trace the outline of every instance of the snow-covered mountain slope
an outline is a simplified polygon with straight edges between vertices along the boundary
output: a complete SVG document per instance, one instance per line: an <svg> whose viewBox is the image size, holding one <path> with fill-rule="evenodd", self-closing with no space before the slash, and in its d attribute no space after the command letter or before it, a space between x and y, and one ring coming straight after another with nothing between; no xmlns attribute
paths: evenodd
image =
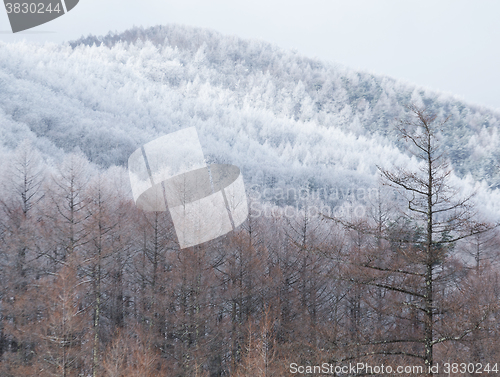
<svg viewBox="0 0 500 377"><path fill-rule="evenodd" d="M484 180L490 188L500 187L500 113L486 108L470 105L451 95L435 92L387 77L352 70L302 56L261 41L249 41L221 35L212 31L181 26L160 26L148 29L136 28L122 33L99 37L90 36L65 45L33 45L28 43L0 44L0 143L6 149L14 148L21 140L28 139L46 155L59 158L65 153L79 149L93 162L102 166L125 165L130 153L142 144L159 136L189 126L196 126L208 161L228 162L240 166L248 183L267 187L307 185L313 188L373 184L377 165L414 164L393 132L394 121L405 113L403 105L410 102L430 107L442 117L451 116L443 131L443 139L457 175L463 179L470 173L469 182Z"/></svg>

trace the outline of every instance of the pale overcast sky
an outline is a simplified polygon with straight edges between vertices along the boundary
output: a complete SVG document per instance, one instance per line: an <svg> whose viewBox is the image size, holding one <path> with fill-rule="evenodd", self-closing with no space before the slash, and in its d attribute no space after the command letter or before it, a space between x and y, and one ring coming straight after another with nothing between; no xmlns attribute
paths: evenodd
<svg viewBox="0 0 500 377"><path fill-rule="evenodd" d="M152 26L160 24L175 23L214 29L224 34L236 35L245 38L256 38L271 42L285 48L294 48L304 55L343 64L350 67L387 75L432 88L456 94L470 102L500 109L500 1L494 0L471 1L467 0L310 0L306 1L258 0L247 1L229 0L190 0L176 1L154 0L80 0L79 4L68 14L44 25L12 35L5 10L0 12L0 40L6 42L21 40L61 42L90 34L102 35L111 30L122 31L133 26Z"/></svg>

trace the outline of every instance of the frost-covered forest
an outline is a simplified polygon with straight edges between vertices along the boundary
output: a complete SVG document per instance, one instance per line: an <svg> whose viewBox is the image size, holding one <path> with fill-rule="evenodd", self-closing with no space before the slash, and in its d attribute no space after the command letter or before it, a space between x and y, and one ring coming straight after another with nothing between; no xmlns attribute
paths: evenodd
<svg viewBox="0 0 500 377"><path fill-rule="evenodd" d="M248 41L220 35L211 31L180 26L160 26L148 29L133 29L121 34L84 38L66 45L0 44L0 119L2 123L1 142L7 148L12 148L27 137L46 155L58 158L77 147L93 162L101 166L124 165L131 152L138 146L161 135L189 126L196 126L205 152L211 161L228 161L242 168L248 182L262 185L309 181L312 186L343 184L346 179L366 181L376 173L375 164L383 165L394 162L411 163L395 139L392 125L395 117L401 117L403 104L412 102L429 106L443 116L452 116L442 133L456 173L461 177L471 174L475 180L485 180L493 189L500 186L500 173L497 167L500 159L500 113L467 104L452 96L434 92L386 77L356 71L304 57L261 41Z"/></svg>
<svg viewBox="0 0 500 377"><path fill-rule="evenodd" d="M500 367L500 333L499 236L494 228L500 217L500 113L400 81L314 60L260 41L249 41L183 26L162 26L99 37L90 36L64 45L0 44L0 376L290 376L289 364L312 365L366 362L375 365L422 365L431 362L463 362ZM208 162L230 163L240 167L246 182L252 216L237 231L199 246L180 250L168 212L145 213L134 206L126 169L127 158L137 147L162 135L195 125ZM407 104L413 104L421 126L445 124L427 130L434 144L418 144L431 156L432 168L403 139L421 141L422 134L396 128L402 119L409 119ZM338 209L325 216L311 216L310 207ZM432 181L418 174L429 171Z"/></svg>

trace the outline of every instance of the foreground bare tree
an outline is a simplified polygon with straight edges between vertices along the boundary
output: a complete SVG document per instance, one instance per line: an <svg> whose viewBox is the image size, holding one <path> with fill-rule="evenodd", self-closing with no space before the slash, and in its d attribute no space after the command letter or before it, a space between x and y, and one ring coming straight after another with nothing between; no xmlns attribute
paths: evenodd
<svg viewBox="0 0 500 377"><path fill-rule="evenodd" d="M491 306L487 303L480 307L481 314L468 319L462 318L452 329L444 319L462 309L447 298L457 298L458 291L462 292L468 276L461 271L460 263L453 252L457 241L484 233L491 229L492 225L477 220L471 195L461 196L460 191L452 187L450 181L452 172L443 148L439 143L439 132L448 119L438 123L437 116L424 108L408 105L409 118L400 120L397 129L402 140L407 143L409 152L420 162L416 170L399 167L392 169L379 168L384 184L398 193L396 200L403 204L398 216L382 224L356 223L335 219L345 227L359 233L370 235L379 240L370 244L358 245L358 252L350 256L351 265L356 267L347 271L351 281L385 291L385 300L392 300L393 304L383 306L384 313L393 317L394 323L402 323L396 330L387 330L381 339L369 339L365 344L373 347L363 355L397 355L424 360L427 375L432 375L431 367L434 361L434 347L442 342L463 340L486 320ZM366 300L366 305L376 307L376 303Z"/></svg>

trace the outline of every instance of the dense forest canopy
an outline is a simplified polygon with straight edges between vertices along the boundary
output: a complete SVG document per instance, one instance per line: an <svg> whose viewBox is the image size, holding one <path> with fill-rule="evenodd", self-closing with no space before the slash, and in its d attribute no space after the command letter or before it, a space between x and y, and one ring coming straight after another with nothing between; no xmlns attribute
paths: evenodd
<svg viewBox="0 0 500 377"><path fill-rule="evenodd" d="M64 45L0 44L0 375L5 376L207 377L284 376L310 365L345 366L347 362L425 368L439 362L443 374L459 370L444 362L466 363L468 370L497 373L500 348L499 234L496 229L500 215L500 113L403 82L310 59L260 41L247 41L209 31L179 26L160 26L148 29L136 28L120 34L84 38ZM168 211L146 213L133 202L126 166L129 155L141 145L167 133L195 125L207 162L230 163L240 167L245 178L251 215L243 225L227 235L194 247L181 249Z"/></svg>
<svg viewBox="0 0 500 377"><path fill-rule="evenodd" d="M401 143L394 137L393 122L403 114L402 104L409 103L424 105L437 112L441 118L451 116L442 133L455 173L463 179L470 173L475 181L485 180L490 188L500 186L500 113L481 107L468 104L450 95L433 91L387 77L358 71L308 58L261 41L225 36L209 30L172 25L146 29L135 28L120 34L112 33L103 37L89 36L65 45L0 44L0 120L2 124L1 144L10 150L26 137L47 156L59 158L65 153L79 149L93 162L101 166L124 165L130 153L140 145L161 135L189 126L196 126L209 160L236 164L241 167L247 181L259 185L297 186L306 183L311 187L361 185L372 184L377 165L396 163L412 164Z"/></svg>

